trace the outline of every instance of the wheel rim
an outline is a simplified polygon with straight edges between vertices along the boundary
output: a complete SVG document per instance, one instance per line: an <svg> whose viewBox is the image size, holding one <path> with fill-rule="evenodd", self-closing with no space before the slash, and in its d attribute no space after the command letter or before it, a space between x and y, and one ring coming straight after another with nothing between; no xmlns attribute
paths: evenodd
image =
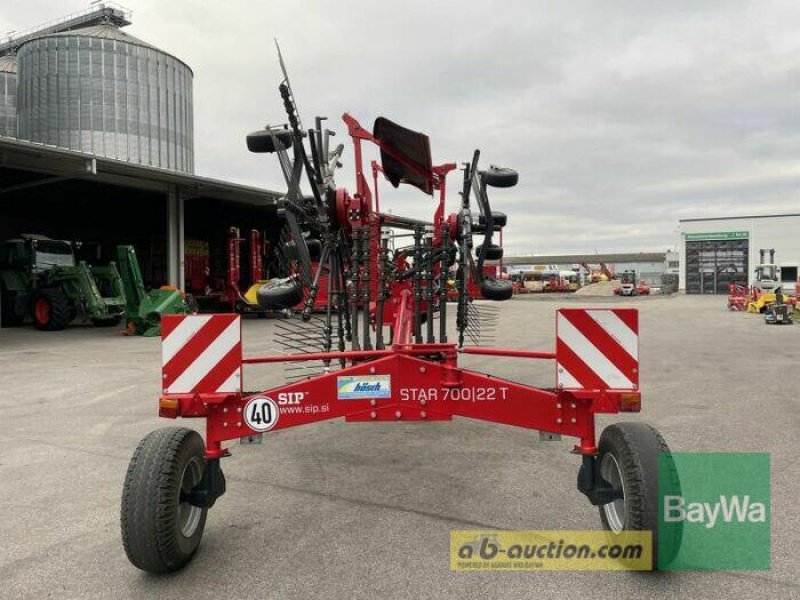
<svg viewBox="0 0 800 600"><path fill-rule="evenodd" d="M624 482L621 470L617 461L613 454L607 453L602 456L600 467L600 473L603 479L617 489L622 488L622 498L613 501L607 504L603 505L603 510L609 526L613 532L618 533L624 529L626 510L625 498L626 496Z"/></svg>
<svg viewBox="0 0 800 600"><path fill-rule="evenodd" d="M190 503L184 499L191 491L195 487L199 484L202 478L203 466L200 459L194 457L189 460L185 466L181 477L177 524L179 530L184 537L190 537L197 531L202 515L202 509Z"/></svg>
<svg viewBox="0 0 800 600"><path fill-rule="evenodd" d="M49 308L49 304L46 299L41 298L36 301L34 308L34 315L37 322L44 324L48 323L50 318Z"/></svg>

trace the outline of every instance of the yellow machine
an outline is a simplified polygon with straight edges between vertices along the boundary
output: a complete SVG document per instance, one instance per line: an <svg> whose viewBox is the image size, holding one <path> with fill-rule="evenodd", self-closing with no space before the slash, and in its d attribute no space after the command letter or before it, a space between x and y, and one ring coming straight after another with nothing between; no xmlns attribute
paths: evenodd
<svg viewBox="0 0 800 600"><path fill-rule="evenodd" d="M257 292L261 287L269 282L269 280L259 280L249 287L243 296L248 304L254 307L258 307L257 296L256 297Z"/></svg>
<svg viewBox="0 0 800 600"><path fill-rule="evenodd" d="M747 308L747 312L754 313L760 313L765 312L768 305L776 301L776 295L772 291L767 293L761 293L757 295L755 299L751 299L748 303Z"/></svg>
<svg viewBox="0 0 800 600"><path fill-rule="evenodd" d="M766 292L761 292L756 288L752 293L749 301L747 305L747 312L754 313L765 313L770 305L777 301L776 293L774 291ZM782 294L782 302L793 306L795 311L797 308L795 299L790 296Z"/></svg>

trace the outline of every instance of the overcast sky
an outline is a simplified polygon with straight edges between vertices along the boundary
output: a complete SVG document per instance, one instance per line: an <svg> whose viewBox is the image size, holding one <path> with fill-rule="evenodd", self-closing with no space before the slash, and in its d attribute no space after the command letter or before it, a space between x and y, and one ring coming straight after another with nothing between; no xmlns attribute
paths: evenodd
<svg viewBox="0 0 800 600"><path fill-rule="evenodd" d="M346 146L345 165L336 182L353 190L351 146L339 116L347 110L369 128L379 114L430 135L434 162L467 161L475 147L482 149L482 161L516 168L521 175L518 187L492 193L493 207L510 215L504 238L508 254L663 250L676 244L678 218L797 212L800 171L800 1L572 1L568 2L290 1L127 0L124 4L133 11L133 24L125 30L179 57L194 69L196 173L279 190L284 188L272 156L248 154L243 140L248 131L285 120L277 90L280 75L272 38L279 38L304 120L309 125L317 114L328 116ZM25 28L87 6L86 1L0 0L0 34ZM394 190L383 184L382 207L418 217L429 215L434 204L426 196ZM449 206L455 211L460 175L451 173Z"/></svg>

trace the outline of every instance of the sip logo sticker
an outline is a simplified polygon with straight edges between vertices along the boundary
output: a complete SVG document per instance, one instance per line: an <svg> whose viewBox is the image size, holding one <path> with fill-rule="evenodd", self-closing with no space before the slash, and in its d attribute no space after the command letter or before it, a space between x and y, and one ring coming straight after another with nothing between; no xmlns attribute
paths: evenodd
<svg viewBox="0 0 800 600"><path fill-rule="evenodd" d="M337 379L337 399L342 400L381 398L391 398L391 375L366 375L364 376L339 376Z"/></svg>
<svg viewBox="0 0 800 600"><path fill-rule="evenodd" d="M279 410L277 404L271 399L267 397L254 397L247 402L244 411L245 423L252 429L259 432L265 432L273 428L278 421L279 415Z"/></svg>

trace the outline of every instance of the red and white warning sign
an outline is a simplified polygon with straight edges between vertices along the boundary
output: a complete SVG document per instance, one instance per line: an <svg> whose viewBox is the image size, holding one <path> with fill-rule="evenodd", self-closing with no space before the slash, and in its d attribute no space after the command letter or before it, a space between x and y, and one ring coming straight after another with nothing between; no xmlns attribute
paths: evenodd
<svg viewBox="0 0 800 600"><path fill-rule="evenodd" d="M242 356L240 316L233 314L212 315L167 315L162 318L162 366L163 394L240 392Z"/></svg>
<svg viewBox="0 0 800 600"><path fill-rule="evenodd" d="M629 309L559 309L557 313L556 350L558 387L564 389L604 389L637 390L639 386L638 310Z"/></svg>

